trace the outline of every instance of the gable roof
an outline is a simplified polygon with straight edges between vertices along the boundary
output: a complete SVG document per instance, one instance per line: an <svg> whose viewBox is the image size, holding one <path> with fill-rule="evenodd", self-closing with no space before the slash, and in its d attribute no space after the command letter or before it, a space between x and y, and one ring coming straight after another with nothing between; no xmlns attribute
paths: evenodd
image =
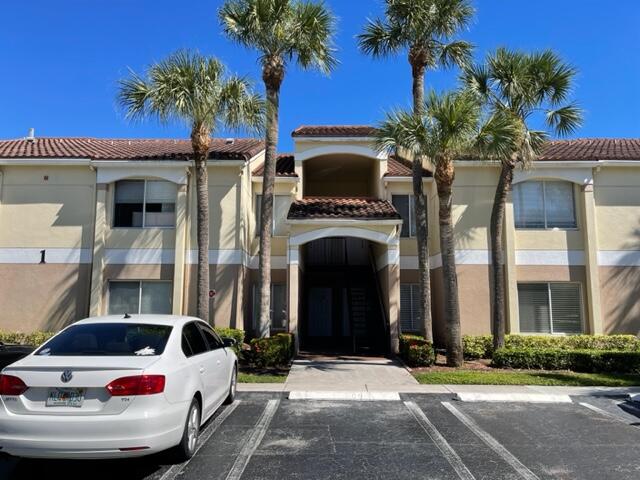
<svg viewBox="0 0 640 480"><path fill-rule="evenodd" d="M365 125L302 125L294 130L291 135L295 137L370 137L374 135L376 130L374 127Z"/></svg>
<svg viewBox="0 0 640 480"><path fill-rule="evenodd" d="M287 154L279 154L277 158L276 165L276 176L279 177L299 177L295 172L295 165L294 158L293 154ZM263 176L264 170L264 163L253 170L252 175L257 176Z"/></svg>
<svg viewBox="0 0 640 480"><path fill-rule="evenodd" d="M394 156L390 156L387 161L387 172L383 175L386 177L412 177L412 167L410 163L405 160L398 158ZM423 167L422 177L432 177L432 173Z"/></svg>
<svg viewBox="0 0 640 480"><path fill-rule="evenodd" d="M399 214L389 201L371 198L337 197L308 197L303 199L293 201L288 214L288 218L297 220L306 219L340 219L363 220L401 219Z"/></svg>
<svg viewBox="0 0 640 480"><path fill-rule="evenodd" d="M158 139L109 139L84 137L80 138L59 138L37 137L33 139L0 140L0 158L87 158L95 160L189 160L193 158L190 140ZM264 149L264 141L250 138L241 138L230 141L219 138L212 138L209 159L232 160L248 160Z"/></svg>
<svg viewBox="0 0 640 480"><path fill-rule="evenodd" d="M556 140L547 142L544 147L541 155L538 161L586 161L609 160L640 160L640 138L632 139L598 138L583 138L585 139L565 140Z"/></svg>

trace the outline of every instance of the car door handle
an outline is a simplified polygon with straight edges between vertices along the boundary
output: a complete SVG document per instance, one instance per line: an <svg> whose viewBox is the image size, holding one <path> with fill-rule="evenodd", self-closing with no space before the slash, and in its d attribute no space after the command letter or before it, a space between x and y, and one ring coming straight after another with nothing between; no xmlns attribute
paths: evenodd
<svg viewBox="0 0 640 480"><path fill-rule="evenodd" d="M200 367L199 370L200 373L204 373L205 372L205 368L204 367Z"/></svg>

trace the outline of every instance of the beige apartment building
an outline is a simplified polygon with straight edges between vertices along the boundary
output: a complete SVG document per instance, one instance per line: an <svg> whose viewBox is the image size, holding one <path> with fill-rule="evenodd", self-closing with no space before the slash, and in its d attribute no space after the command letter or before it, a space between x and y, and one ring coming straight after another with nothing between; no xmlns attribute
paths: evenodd
<svg viewBox="0 0 640 480"><path fill-rule="evenodd" d="M87 315L151 313L195 314L196 251L194 178L189 141L32 137L0 141L0 330L55 330ZM398 332L417 332L417 260L410 166L371 147L372 128L363 126L303 126L293 131L294 152L278 156L272 253L272 330L293 332L301 347L372 351L396 350ZM640 140L586 139L551 142L530 170L517 171L507 207L505 238L509 332L515 333L571 334L576 333L639 333L640 322ZM255 139L214 139L209 161L211 324L254 330L258 245L256 230L262 184L263 143ZM456 164L454 199L456 254L463 334L490 333L489 219L499 168L493 163L462 160ZM444 328L436 191L431 173L425 164L424 181L430 218L430 259L436 339L442 339Z"/></svg>

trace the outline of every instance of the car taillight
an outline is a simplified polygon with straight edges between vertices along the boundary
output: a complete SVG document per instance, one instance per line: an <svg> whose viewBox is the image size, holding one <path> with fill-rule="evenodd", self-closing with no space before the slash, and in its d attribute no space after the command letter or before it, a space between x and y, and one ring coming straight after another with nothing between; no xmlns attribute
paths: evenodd
<svg viewBox="0 0 640 480"><path fill-rule="evenodd" d="M7 395L16 396L20 395L25 392L28 388L26 384L19 378L11 375L0 374L0 395Z"/></svg>
<svg viewBox="0 0 640 480"><path fill-rule="evenodd" d="M139 375L119 378L109 383L106 388L112 396L124 396L147 395L162 393L165 386L165 375Z"/></svg>

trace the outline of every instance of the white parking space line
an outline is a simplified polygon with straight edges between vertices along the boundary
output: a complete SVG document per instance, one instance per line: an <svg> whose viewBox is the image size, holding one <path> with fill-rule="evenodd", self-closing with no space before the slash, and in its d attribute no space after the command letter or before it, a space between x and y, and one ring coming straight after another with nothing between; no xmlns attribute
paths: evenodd
<svg viewBox="0 0 640 480"><path fill-rule="evenodd" d="M171 466L162 476L159 480L172 480L176 478L196 455L200 449L209 439L226 419L231 415L241 402L240 400L237 400L227 407L216 417L209 423L205 429L201 431L198 440L198 444L192 458L183 463Z"/></svg>
<svg viewBox="0 0 640 480"><path fill-rule="evenodd" d="M540 480L537 476L523 464L501 444L492 436L481 428L475 421L448 402L442 402L442 405L461 421L462 423L474 433L506 462L524 479L529 480Z"/></svg>
<svg viewBox="0 0 640 480"><path fill-rule="evenodd" d="M226 478L228 480L239 480L243 473L252 456L258 447L266 433L267 429L277 410L280 400L269 400L260 418L254 427L248 440L244 445Z"/></svg>
<svg viewBox="0 0 640 480"><path fill-rule="evenodd" d="M633 426L623 417L607 411L591 404L585 402L581 402L578 404L603 416L607 417L627 425ZM627 404L624 402L620 402L615 405Z"/></svg>
<svg viewBox="0 0 640 480"><path fill-rule="evenodd" d="M435 444L456 472L460 479L465 480L475 480L474 476L468 469L459 456L442 435L431 422L426 415L415 402L405 401L404 404Z"/></svg>

